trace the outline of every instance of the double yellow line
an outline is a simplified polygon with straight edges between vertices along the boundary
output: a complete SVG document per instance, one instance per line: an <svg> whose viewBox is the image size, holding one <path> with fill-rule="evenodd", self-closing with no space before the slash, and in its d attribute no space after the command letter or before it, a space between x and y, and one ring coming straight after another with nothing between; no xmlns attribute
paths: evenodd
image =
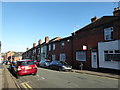
<svg viewBox="0 0 120 90"><path fill-rule="evenodd" d="M23 87L24 88L27 90L33 90L32 87L25 82L21 83L21 84Z"/></svg>

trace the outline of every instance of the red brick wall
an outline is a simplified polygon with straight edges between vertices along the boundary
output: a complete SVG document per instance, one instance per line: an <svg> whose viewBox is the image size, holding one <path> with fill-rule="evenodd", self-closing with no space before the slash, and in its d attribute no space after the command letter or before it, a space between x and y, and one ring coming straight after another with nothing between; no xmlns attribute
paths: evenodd
<svg viewBox="0 0 120 90"><path fill-rule="evenodd" d="M54 53L56 56L56 60L59 60L60 56L60 53L65 53L66 55L66 62L70 64L71 64L72 58L72 51L71 53L72 45L71 47L72 43L72 42L69 38L70 42L67 42L68 39L65 39L55 42L56 46L56 49L51 51L48 51L48 55L52 56ZM64 42L65 44L65 45L64 49L61 49L61 42ZM53 44L52 42L51 46ZM52 59L52 58L51 57L51 59Z"/></svg>
<svg viewBox="0 0 120 90"><path fill-rule="evenodd" d="M86 50L87 54L86 62L84 64L84 68L89 69L90 69L91 65L91 48L97 47L98 46L98 42L105 41L104 38L104 27L109 26L109 23L106 23L108 24L99 27L86 30L83 30L79 32L77 32L73 38L73 63L75 64L73 64L75 68L78 68L79 67L79 63L81 62L77 61L76 60L76 51L78 50L82 50L82 46L85 45L87 46L87 52ZM120 23L120 21L115 22L111 22L110 21L110 26L111 24L112 23L112 25L114 28L114 40L116 40L120 39L120 25L117 23Z"/></svg>

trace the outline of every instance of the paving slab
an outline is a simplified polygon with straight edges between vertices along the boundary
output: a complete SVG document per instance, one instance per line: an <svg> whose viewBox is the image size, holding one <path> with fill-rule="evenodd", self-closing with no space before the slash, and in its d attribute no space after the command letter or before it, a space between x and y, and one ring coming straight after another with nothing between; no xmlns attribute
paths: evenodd
<svg viewBox="0 0 120 90"><path fill-rule="evenodd" d="M74 69L71 71L78 73L88 74L93 75L101 76L106 77L118 79L120 79L120 75L112 74L105 73L92 71L84 70L74 70Z"/></svg>

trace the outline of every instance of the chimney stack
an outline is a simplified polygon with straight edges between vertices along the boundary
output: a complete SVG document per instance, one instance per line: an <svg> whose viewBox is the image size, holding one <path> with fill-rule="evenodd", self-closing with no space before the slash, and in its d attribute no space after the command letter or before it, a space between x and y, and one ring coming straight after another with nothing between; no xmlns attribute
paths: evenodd
<svg viewBox="0 0 120 90"><path fill-rule="evenodd" d="M47 43L49 41L49 37L47 35L45 38L45 43Z"/></svg>
<svg viewBox="0 0 120 90"><path fill-rule="evenodd" d="M33 43L33 47L36 47L36 43Z"/></svg>
<svg viewBox="0 0 120 90"><path fill-rule="evenodd" d="M42 40L41 39L38 41L38 45L42 44Z"/></svg>
<svg viewBox="0 0 120 90"><path fill-rule="evenodd" d="M95 16L91 19L91 22L94 22L99 19Z"/></svg>
<svg viewBox="0 0 120 90"><path fill-rule="evenodd" d="M118 8L114 8L113 15L116 16L120 16L120 7L116 7Z"/></svg>

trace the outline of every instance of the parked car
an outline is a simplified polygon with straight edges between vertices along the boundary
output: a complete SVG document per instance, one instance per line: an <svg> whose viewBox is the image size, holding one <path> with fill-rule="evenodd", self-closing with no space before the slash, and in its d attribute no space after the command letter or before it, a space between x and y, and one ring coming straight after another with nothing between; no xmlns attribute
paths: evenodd
<svg viewBox="0 0 120 90"><path fill-rule="evenodd" d="M53 69L61 71L71 71L72 70L72 66L68 65L66 62L62 61L59 61L55 60L51 62L49 66L50 69Z"/></svg>
<svg viewBox="0 0 120 90"><path fill-rule="evenodd" d="M35 75L37 72L37 67L33 60L21 60L17 61L17 62L14 67L14 72L17 74L15 75L21 76L22 75L31 74Z"/></svg>
<svg viewBox="0 0 120 90"><path fill-rule="evenodd" d="M45 60L41 60L39 63L39 66L42 67L48 68L50 64L51 61L46 59L43 59Z"/></svg>
<svg viewBox="0 0 120 90"><path fill-rule="evenodd" d="M35 62L38 67L39 65L40 60L34 60L34 62Z"/></svg>
<svg viewBox="0 0 120 90"><path fill-rule="evenodd" d="M6 61L1 62L6 65L10 65L10 61L6 60Z"/></svg>

